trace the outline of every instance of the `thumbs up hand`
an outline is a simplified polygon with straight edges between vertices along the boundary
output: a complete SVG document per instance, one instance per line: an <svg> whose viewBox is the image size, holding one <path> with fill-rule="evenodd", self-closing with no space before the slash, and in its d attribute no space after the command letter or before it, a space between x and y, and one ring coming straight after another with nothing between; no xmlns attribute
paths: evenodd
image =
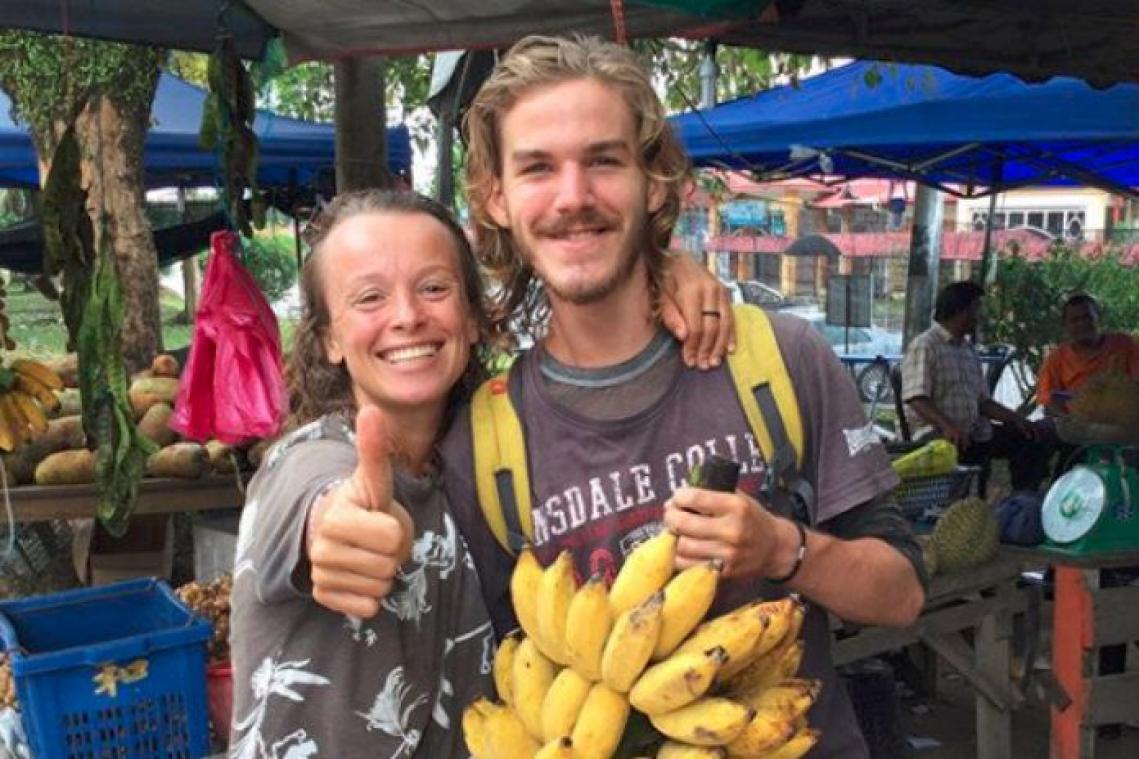
<svg viewBox="0 0 1139 759"><path fill-rule="evenodd" d="M312 506L307 531L307 543L314 600L329 609L360 618L369 618L378 613L382 599L390 592L396 573L409 554L414 534L414 525L408 513L393 497L393 476L390 458L391 448L383 413L375 406L365 406L358 411L356 427L357 466L352 476L333 488Z"/></svg>

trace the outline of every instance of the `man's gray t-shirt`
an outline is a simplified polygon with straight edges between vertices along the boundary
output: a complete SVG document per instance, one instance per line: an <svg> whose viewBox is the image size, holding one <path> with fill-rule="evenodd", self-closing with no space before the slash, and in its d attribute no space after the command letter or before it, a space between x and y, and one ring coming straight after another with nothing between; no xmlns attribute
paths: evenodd
<svg viewBox="0 0 1139 759"><path fill-rule="evenodd" d="M530 473L535 552L542 563L547 565L564 549L573 551L579 580L600 571L612 578L633 546L660 530L664 501L685 482L690 469L713 451L742 463L739 489L756 498L767 469L726 368L702 372L678 366L661 379L627 372L627 378L605 392L653 394L655 385L662 386L657 398L624 417L583 413L589 402L560 391L541 375L549 361L538 349L523 356L512 370L526 441ZM805 321L777 314L769 315L795 390L804 426L803 474L819 495L810 522L826 531L826 522L893 489L897 481L884 450L868 424L851 379L830 348ZM484 593L500 634L513 623L508 586L513 559L497 545L481 514L474 485L469 413L462 415L443 442L444 480L456 517L478 562ZM804 628L806 655L800 674L821 679L825 686L809 720L824 731L813 756L861 757L867 754L849 702L831 661L827 614L812 606ZM782 597L786 589L758 580L724 581L713 615L753 599Z"/></svg>
<svg viewBox="0 0 1139 759"><path fill-rule="evenodd" d="M477 696L492 693L490 674L495 640L472 559L448 511L444 494L435 477L415 478L396 470L395 493L416 524L412 553L374 619L358 620L329 610L313 601L302 543L308 506L326 484L350 475L357 462L352 430L339 416L327 416L294 432L272 448L249 487L239 533L232 598L231 650L234 669L234 706L229 756L252 759L321 756L431 759L468 756L460 726L462 709Z"/></svg>

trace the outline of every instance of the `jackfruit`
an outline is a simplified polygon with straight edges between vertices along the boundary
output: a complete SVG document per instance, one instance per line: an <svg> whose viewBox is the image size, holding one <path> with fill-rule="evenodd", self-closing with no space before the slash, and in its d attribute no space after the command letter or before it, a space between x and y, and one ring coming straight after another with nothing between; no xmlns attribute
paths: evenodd
<svg viewBox="0 0 1139 759"><path fill-rule="evenodd" d="M1072 416L1082 422L1110 425L1116 427L1132 428L1139 425L1139 383L1121 371L1111 370L1094 375L1078 392L1069 405Z"/></svg>
<svg viewBox="0 0 1139 759"><path fill-rule="evenodd" d="M952 472L956 469L958 461L956 447L949 441L942 439L937 439L892 461L892 465L895 471L903 480L924 477L943 475Z"/></svg>
<svg viewBox="0 0 1139 759"><path fill-rule="evenodd" d="M981 565L993 558L999 546L999 525L991 507L982 499L973 497L957 500L942 514L935 525L930 538L931 553L935 556L935 568L940 573L949 573Z"/></svg>

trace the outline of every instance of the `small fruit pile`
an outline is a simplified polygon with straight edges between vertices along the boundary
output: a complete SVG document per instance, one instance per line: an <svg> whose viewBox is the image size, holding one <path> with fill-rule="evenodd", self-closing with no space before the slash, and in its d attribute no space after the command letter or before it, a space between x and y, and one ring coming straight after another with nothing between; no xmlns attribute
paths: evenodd
<svg viewBox="0 0 1139 759"><path fill-rule="evenodd" d="M958 453L955 445L944 439L936 439L910 452L895 459L891 463L893 468L902 480L909 480L943 475L954 471L958 463Z"/></svg>
<svg viewBox="0 0 1139 759"><path fill-rule="evenodd" d="M792 598L748 604L702 624L715 596L720 570L715 563L694 566L673 575L677 536L666 530L634 549L609 589L599 574L578 587L570 553L564 552L544 571L530 550L523 550L510 581L513 605L522 629L504 638L494 658L493 673L499 702L483 698L469 705L463 715L464 737L474 759L607 759L618 751L634 710L648 718L651 739L638 744L638 752L650 744L658 757L775 757L793 759L806 753L818 740L819 732L806 726L806 714L820 692L820 682L795 678L805 647L799 636L805 609Z"/></svg>
<svg viewBox="0 0 1139 759"><path fill-rule="evenodd" d="M230 599L232 588L232 577L225 573L209 583L203 584L195 581L182 585L175 591L179 598L196 614L210 622L213 628L213 635L208 644L208 657L211 662L229 660Z"/></svg>
<svg viewBox="0 0 1139 759"><path fill-rule="evenodd" d="M1124 428L1133 428L1139 424L1139 383L1120 370L1110 370L1094 375L1083 387L1069 405L1072 416L1082 422L1107 425Z"/></svg>
<svg viewBox="0 0 1139 759"><path fill-rule="evenodd" d="M49 367L20 359L0 369L0 447L8 485L70 485L95 483L97 453L91 449L83 425L76 358L72 354ZM227 475L246 467L246 459L254 469L269 441L261 441L244 450L211 439L205 445L183 439L169 426L179 389L180 362L172 355L158 354L150 367L133 374L127 392L138 430L158 448L146 461L146 477L196 479L212 474Z"/></svg>

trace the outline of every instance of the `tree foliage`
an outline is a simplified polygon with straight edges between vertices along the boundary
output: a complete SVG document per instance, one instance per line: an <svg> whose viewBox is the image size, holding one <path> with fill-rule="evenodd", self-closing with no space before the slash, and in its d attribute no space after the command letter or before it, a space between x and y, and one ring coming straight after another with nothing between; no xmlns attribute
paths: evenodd
<svg viewBox="0 0 1139 759"><path fill-rule="evenodd" d="M291 235L279 234L261 234L247 240L244 248L243 263L257 282L261 290L270 302L278 301L296 283L298 271L295 244Z"/></svg>
<svg viewBox="0 0 1139 759"><path fill-rule="evenodd" d="M998 268L996 285L984 300L986 313L985 332L986 342L1010 344L1030 372L1018 374L1017 380L1027 397L1034 397L1036 376L1049 349L1063 339L1061 307L1065 299L1073 294L1084 292L1094 295L1103 307L1103 327L1108 330L1139 331L1139 264L1125 259L1121 250L1110 248L1095 256L1084 255L1076 248L1058 243L1040 260L1031 260L1015 254L1002 259Z"/></svg>
<svg viewBox="0 0 1139 759"><path fill-rule="evenodd" d="M52 134L59 124L70 122L92 96L102 94L123 105L119 110L131 113L143 105L149 110L159 63L165 53L156 49L90 39L47 35L34 32L0 30L0 86L13 101L13 118L28 125L42 155L53 146Z"/></svg>
<svg viewBox="0 0 1139 759"><path fill-rule="evenodd" d="M783 83L795 84L819 62L812 56L771 52L750 48L720 46L716 53L716 101L722 102L764 90ZM680 112L690 110L699 104L701 90L700 69L704 54L705 44L700 41L681 39L647 39L634 41L633 48L651 73L669 112Z"/></svg>

